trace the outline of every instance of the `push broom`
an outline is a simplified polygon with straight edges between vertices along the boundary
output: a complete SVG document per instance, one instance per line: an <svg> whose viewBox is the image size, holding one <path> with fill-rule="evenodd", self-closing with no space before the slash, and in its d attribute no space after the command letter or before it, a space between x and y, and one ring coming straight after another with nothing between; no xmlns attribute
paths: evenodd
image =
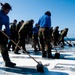
<svg viewBox="0 0 75 75"><path fill-rule="evenodd" d="M67 36L66 38L75 46L75 42L74 44Z"/></svg>
<svg viewBox="0 0 75 75"><path fill-rule="evenodd" d="M28 53L24 50L23 50L28 56L29 54L29 57L33 59L37 64L36 69L37 67L37 71L43 73L44 71L44 67L41 62L39 62L36 60ZM9 41L12 41L18 48L22 50L20 46L17 44L11 39L10 38L9 36L4 33L4 32L0 30L1 33L9 39L11 40Z"/></svg>

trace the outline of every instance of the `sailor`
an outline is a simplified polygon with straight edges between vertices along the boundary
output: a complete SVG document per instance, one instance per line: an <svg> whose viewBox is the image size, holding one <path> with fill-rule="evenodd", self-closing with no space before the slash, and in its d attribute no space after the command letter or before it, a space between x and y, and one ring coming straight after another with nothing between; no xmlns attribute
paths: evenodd
<svg viewBox="0 0 75 75"><path fill-rule="evenodd" d="M32 18L31 20L29 20L23 23L23 24L20 28L18 32L18 35L19 37L17 45L19 45L21 47L23 48L21 49L25 50L23 51L29 53L26 51L25 44L25 40L27 36L28 33L32 30L34 21ZM16 54L20 54L19 51L19 49L16 45L14 52Z"/></svg>
<svg viewBox="0 0 75 75"><path fill-rule="evenodd" d="M61 30L60 36L59 43L62 43L62 47L64 47L65 43L64 44L64 39L67 35L68 31L68 28L64 28L66 29Z"/></svg>
<svg viewBox="0 0 75 75"><path fill-rule="evenodd" d="M56 26L53 30L52 36L53 38L53 45L56 46L58 45L59 37L60 37L59 30L59 26Z"/></svg>
<svg viewBox="0 0 75 75"><path fill-rule="evenodd" d="M16 26L17 35L16 36L17 40L15 41L18 42L18 37L19 39L18 34L18 32L20 28L24 22L24 20L23 20L19 21L19 22Z"/></svg>
<svg viewBox="0 0 75 75"><path fill-rule="evenodd" d="M38 51L37 50L37 44L40 51L40 46L38 36L39 24L38 26L37 22L33 28L33 36L34 48L34 52Z"/></svg>
<svg viewBox="0 0 75 75"><path fill-rule="evenodd" d="M17 22L17 21L18 20L14 19L13 23L12 23L10 28L12 39L15 43L17 40L16 36L17 34L16 26ZM9 52L12 44L12 51L14 51L15 47L14 43L12 43L11 40L8 44L8 48Z"/></svg>
<svg viewBox="0 0 75 75"><path fill-rule="evenodd" d="M51 20L51 12L50 11L46 11L42 17L41 16L38 22L39 26L40 26L38 35L39 35L40 42L41 46L40 48L42 51L42 57L46 57L50 58L54 57L52 55L51 49L50 38L50 34ZM46 47L46 51L45 49Z"/></svg>
<svg viewBox="0 0 75 75"><path fill-rule="evenodd" d="M10 37L11 37L9 26L9 16L6 15L10 12L11 8L12 9L10 5L7 3L2 4L1 2L1 7L2 5L0 12L0 29L2 32L2 26L5 25L6 34ZM6 44L7 44L4 38L5 37L0 31L0 46L1 54L5 63L5 66L10 67L15 67L16 64L12 62L11 61L9 57L9 56Z"/></svg>
<svg viewBox="0 0 75 75"><path fill-rule="evenodd" d="M52 35L53 31L53 27L50 27L50 35L51 43L52 45L53 37Z"/></svg>

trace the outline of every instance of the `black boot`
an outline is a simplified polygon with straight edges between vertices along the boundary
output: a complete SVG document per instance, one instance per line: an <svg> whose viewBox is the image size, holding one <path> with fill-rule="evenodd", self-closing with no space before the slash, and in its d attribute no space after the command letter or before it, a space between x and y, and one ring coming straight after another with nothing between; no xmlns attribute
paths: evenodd
<svg viewBox="0 0 75 75"><path fill-rule="evenodd" d="M60 53L57 53L56 51L54 58L59 59L60 57Z"/></svg>
<svg viewBox="0 0 75 75"><path fill-rule="evenodd" d="M33 52L37 52L37 48L33 50L35 51Z"/></svg>
<svg viewBox="0 0 75 75"><path fill-rule="evenodd" d="M45 57L43 58L47 57L46 52L45 50L43 53L42 51L42 57Z"/></svg>
<svg viewBox="0 0 75 75"><path fill-rule="evenodd" d="M49 54L49 52L47 57L50 58L55 58L51 55L53 54Z"/></svg>
<svg viewBox="0 0 75 75"><path fill-rule="evenodd" d="M16 54L21 54L18 52L13 52Z"/></svg>
<svg viewBox="0 0 75 75"><path fill-rule="evenodd" d="M15 67L17 65L15 63L9 62L5 62L5 66L8 67Z"/></svg>
<svg viewBox="0 0 75 75"><path fill-rule="evenodd" d="M50 58L54 58L52 55L51 50L47 50L47 57Z"/></svg>
<svg viewBox="0 0 75 75"><path fill-rule="evenodd" d="M19 51L19 49L18 48L14 50L15 55L16 54L20 54Z"/></svg>

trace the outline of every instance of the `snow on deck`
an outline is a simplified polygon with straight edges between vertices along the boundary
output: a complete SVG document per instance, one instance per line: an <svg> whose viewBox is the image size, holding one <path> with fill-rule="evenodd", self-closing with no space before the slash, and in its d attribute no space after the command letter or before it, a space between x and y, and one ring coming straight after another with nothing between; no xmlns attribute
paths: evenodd
<svg viewBox="0 0 75 75"><path fill-rule="evenodd" d="M39 51L35 53L34 52L33 47L32 49L31 45L27 44L29 45L26 45L27 52L28 51L29 51L31 56L37 60L37 61L42 63L44 66L44 71L46 72L43 73L37 72L36 65L37 67L37 64L33 59L29 57L29 55L22 53L21 49L20 52L21 54L20 55L14 54L11 50L9 53L10 57L12 62L16 63L16 66L18 67L14 68L8 68L4 66L4 62L1 56L1 53L0 56L0 75L14 75L12 74L17 75L75 75L75 47L73 46L74 47L65 46L65 48L57 48L57 51L59 51L61 55L60 54L60 59L54 59L42 58L41 53L41 51ZM51 53L54 55L56 51L55 49L52 49L53 52Z"/></svg>

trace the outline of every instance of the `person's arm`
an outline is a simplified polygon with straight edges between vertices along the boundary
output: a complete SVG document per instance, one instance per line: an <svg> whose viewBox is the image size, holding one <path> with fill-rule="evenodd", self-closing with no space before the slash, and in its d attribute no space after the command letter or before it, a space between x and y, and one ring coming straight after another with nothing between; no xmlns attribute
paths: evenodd
<svg viewBox="0 0 75 75"><path fill-rule="evenodd" d="M51 24L51 19L52 18L48 17L47 22L49 24L47 24L50 30Z"/></svg>
<svg viewBox="0 0 75 75"><path fill-rule="evenodd" d="M7 20L5 24L6 30L6 34L10 37L11 37L9 25L9 18L7 18Z"/></svg>

